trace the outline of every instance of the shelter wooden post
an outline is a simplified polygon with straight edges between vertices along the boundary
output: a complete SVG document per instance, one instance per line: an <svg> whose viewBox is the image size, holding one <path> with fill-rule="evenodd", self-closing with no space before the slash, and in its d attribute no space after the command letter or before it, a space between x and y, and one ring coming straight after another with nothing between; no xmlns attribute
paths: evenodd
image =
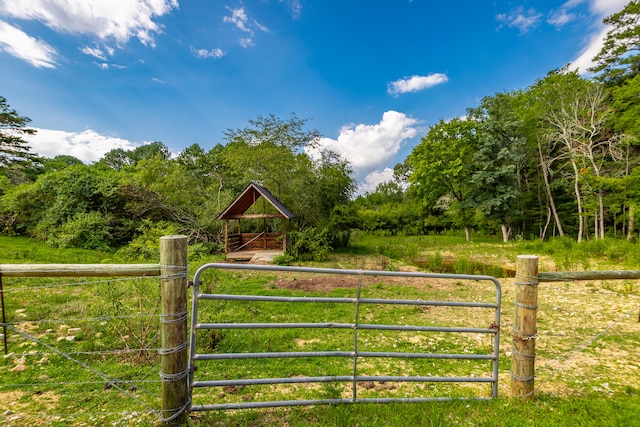
<svg viewBox="0 0 640 427"><path fill-rule="evenodd" d="M229 229L228 231L229 221L227 220L226 219L224 223L225 239L225 253L229 252Z"/></svg>
<svg viewBox="0 0 640 427"><path fill-rule="evenodd" d="M189 402L188 377L187 304L187 237L179 235L160 237L160 246L161 326L161 347L159 351L161 355L162 402L161 424L165 426L187 426Z"/></svg>
<svg viewBox="0 0 640 427"><path fill-rule="evenodd" d="M535 369L535 342L537 330L538 265L538 260L536 256L523 255L517 257L516 266L515 291L515 307L513 333L513 344L511 360L511 393L512 397L530 398L534 393Z"/></svg>

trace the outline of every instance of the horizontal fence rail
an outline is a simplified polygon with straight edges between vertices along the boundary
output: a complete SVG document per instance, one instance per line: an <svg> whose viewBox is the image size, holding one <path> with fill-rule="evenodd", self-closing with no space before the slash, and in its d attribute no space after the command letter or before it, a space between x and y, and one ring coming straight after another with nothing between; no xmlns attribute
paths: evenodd
<svg viewBox="0 0 640 427"><path fill-rule="evenodd" d="M501 292L500 282L489 276L355 270L227 264L206 264L195 273L192 307L190 382L191 390L206 387L229 387L259 385L303 384L344 382L352 385L352 398L259 401L213 404L192 404L191 411L309 405L316 404L351 403L423 402L452 399L438 397L428 398L418 397L400 398L362 398L357 395L358 384L374 381L384 382L461 383L491 383L491 397L497 397L499 338ZM302 273L333 275L350 275L359 277L355 298L303 297L200 293L201 275L208 269L246 270L252 271ZM197 349L197 330L222 330L226 329L332 329L353 330L353 349L347 350L204 353L199 353ZM337 322L267 323L250 322L244 323L199 322L199 305L204 301L227 301L307 304L324 303L336 305L349 304L354 306L354 323ZM360 298L362 276L489 281L495 285L495 301L490 302ZM284 359L288 358L344 358L352 360L351 375L302 376L290 378L252 378L195 380L196 363L206 361ZM366 330L487 334L492 337L492 352L487 354L398 352L390 351L360 351L358 341L358 332ZM364 305L463 307L492 309L494 313L493 325L488 328L373 324L360 322L359 311ZM359 360L364 358L465 360L470 361L488 361L492 364L490 376L483 377L414 376L382 375L359 375Z"/></svg>
<svg viewBox="0 0 640 427"><path fill-rule="evenodd" d="M540 272L538 275L538 281L541 282L568 281L591 280L607 280L630 279L640 279L640 270L614 270L612 271L585 271L563 272Z"/></svg>
<svg viewBox="0 0 640 427"><path fill-rule="evenodd" d="M130 277L159 276L161 268L159 264L0 264L0 276L7 277Z"/></svg>

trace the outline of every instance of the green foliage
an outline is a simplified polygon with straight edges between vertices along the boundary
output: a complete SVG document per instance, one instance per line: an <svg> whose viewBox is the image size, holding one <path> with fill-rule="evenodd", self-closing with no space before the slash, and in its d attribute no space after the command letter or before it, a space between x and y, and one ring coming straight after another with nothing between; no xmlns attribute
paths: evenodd
<svg viewBox="0 0 640 427"><path fill-rule="evenodd" d="M407 159L411 172L408 178L412 185L411 189L422 199L425 206L435 206L440 199L452 199L458 202L460 208L458 212L462 226L470 226L469 202L474 189L471 179L474 172L473 155L478 145L477 135L475 129L476 123L469 120L454 119L448 122L441 121L430 128L427 134L415 148Z"/></svg>
<svg viewBox="0 0 640 427"><path fill-rule="evenodd" d="M334 206L347 203L355 188L350 165L335 153L328 151L320 152L318 158L312 159L303 151L303 147L311 147L321 135L315 130L304 130L308 120L300 119L294 114L286 121L271 115L267 117L260 116L243 129L229 130L224 134L227 144L221 156L222 160L244 186L252 181L257 181L295 213L299 229L309 225L317 227L326 224Z"/></svg>
<svg viewBox="0 0 640 427"><path fill-rule="evenodd" d="M273 264L283 266L287 266L291 265L295 262L295 258L290 254L289 253L285 253L283 254L277 255L272 259Z"/></svg>
<svg viewBox="0 0 640 427"><path fill-rule="evenodd" d="M131 150L124 150L120 148L114 149L106 153L99 163L100 164L116 171L119 171L125 168L135 166L143 160L147 159L158 158L164 160L170 159L170 150L161 142L156 142L158 141L143 145Z"/></svg>
<svg viewBox="0 0 640 427"><path fill-rule="evenodd" d="M26 127L32 121L27 117L19 115L16 110L12 109L5 98L0 95L0 173L6 176L10 176L11 166L15 164L20 167L27 166L39 161L35 155L31 153L28 144L23 138L23 135L34 134L36 130Z"/></svg>
<svg viewBox="0 0 640 427"><path fill-rule="evenodd" d="M620 11L604 19L604 24L611 26L604 40L603 46L594 59L597 65L591 69L599 74L599 78L605 81L616 83L637 75L640 71L640 26L638 26L638 19L640 15L640 2L634 0L627 3L625 7Z"/></svg>
<svg viewBox="0 0 640 427"><path fill-rule="evenodd" d="M49 230L46 243L54 247L75 247L87 249L95 249L105 251L112 249L111 244L113 240L111 233L111 228L110 224L114 218L95 211L77 213L58 228L53 230ZM44 230L40 231L44 234Z"/></svg>
<svg viewBox="0 0 640 427"><path fill-rule="evenodd" d="M82 161L75 157L70 155L58 155L51 159L46 158L42 160L45 172L52 172L64 169L71 166L79 165L83 164Z"/></svg>
<svg viewBox="0 0 640 427"><path fill-rule="evenodd" d="M147 260L158 260L160 251L159 242L160 237L170 235L177 234L178 230L176 225L165 221L153 222L149 220L143 220L141 225L136 230L137 234L128 244L117 251L118 256L126 259Z"/></svg>
<svg viewBox="0 0 640 427"><path fill-rule="evenodd" d="M473 169L470 179L473 188L471 198L475 207L482 211L486 216L494 219L502 224L509 224L516 213L518 204L516 202L519 197L518 170L523 158L524 139L522 137L522 123L515 111L515 104L518 98L516 94L500 93L493 96L484 98L478 108L468 110L473 121L477 122L476 130L478 139L477 148L472 157Z"/></svg>
<svg viewBox="0 0 640 427"><path fill-rule="evenodd" d="M326 230L318 230L314 228L307 228L290 234L291 244L286 252L296 261L322 261L326 260L331 249L329 242L328 234Z"/></svg>

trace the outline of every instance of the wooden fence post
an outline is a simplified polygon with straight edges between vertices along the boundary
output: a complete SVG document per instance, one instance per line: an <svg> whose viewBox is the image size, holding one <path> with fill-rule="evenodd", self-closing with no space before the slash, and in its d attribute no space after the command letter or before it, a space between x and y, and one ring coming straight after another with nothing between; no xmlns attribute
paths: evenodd
<svg viewBox="0 0 640 427"><path fill-rule="evenodd" d="M535 342L537 330L537 321L538 273L538 257L527 255L517 256L516 267L515 290L515 308L513 332L513 345L511 359L511 397L521 397L525 398L532 397L534 393L535 369Z"/></svg>
<svg viewBox="0 0 640 427"><path fill-rule="evenodd" d="M189 405L188 375L187 306L187 285L188 281L187 262L187 237L178 235L160 237L160 251L161 321L161 347L159 351L161 355L162 403L161 423L166 426L182 426L187 425Z"/></svg>

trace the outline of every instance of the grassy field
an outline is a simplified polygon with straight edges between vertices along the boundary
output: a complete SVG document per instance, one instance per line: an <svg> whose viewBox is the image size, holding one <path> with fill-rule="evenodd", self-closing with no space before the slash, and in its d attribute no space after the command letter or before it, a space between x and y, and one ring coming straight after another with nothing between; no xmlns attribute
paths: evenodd
<svg viewBox="0 0 640 427"><path fill-rule="evenodd" d="M499 278L504 291L501 324L499 399L488 401L460 401L413 404L345 405L192 413L192 425L388 426L421 425L520 425L527 419L537 426L585 425L640 426L640 358L636 352L640 345L640 287L637 281L605 281L541 284L539 296L536 398L525 402L509 398L513 271L517 254L534 254L540 256L541 271L596 269L640 269L640 246L636 243L609 240L576 245L570 241L498 243L490 239L467 242L456 236L397 237L357 235L348 251L334 254L327 261L313 265L322 267L406 271L420 270L491 274ZM12 426L51 425L155 425L160 404L158 341L158 279L100 280L4 279L7 321L17 332L8 333L9 354L0 360L0 424ZM198 352L223 352L349 349L354 335L298 330L252 332L235 330L199 331ZM303 275L267 274L213 271L204 275L204 291L293 296L352 296L355 290L352 282L319 279ZM268 303L217 302L202 308L203 320L224 322L253 320L306 322L324 318L337 322L353 322L352 307L309 304L294 308ZM201 379L340 374L350 366L341 359L305 360L275 359L271 361L251 361L199 364L197 374ZM493 298L493 286L463 281L423 281L389 282L379 278L363 284L363 295L387 298L485 300ZM361 316L371 322L410 324L469 324L486 328L493 314L435 307L362 307ZM420 349L425 351L488 352L491 344L487 337L431 335L420 337L387 333L360 337L362 350ZM0 263L76 263L125 262L108 253L52 249L30 239L0 237ZM327 385L318 387L230 388L195 392L194 403L240 402L251 398L332 397L349 395L349 386ZM362 364L366 374L486 375L488 363L465 363L379 360ZM423 387L375 383L361 391L369 397L389 397L418 393L422 396L490 396L488 386L457 387L441 385ZM210 259L190 260L190 274Z"/></svg>

